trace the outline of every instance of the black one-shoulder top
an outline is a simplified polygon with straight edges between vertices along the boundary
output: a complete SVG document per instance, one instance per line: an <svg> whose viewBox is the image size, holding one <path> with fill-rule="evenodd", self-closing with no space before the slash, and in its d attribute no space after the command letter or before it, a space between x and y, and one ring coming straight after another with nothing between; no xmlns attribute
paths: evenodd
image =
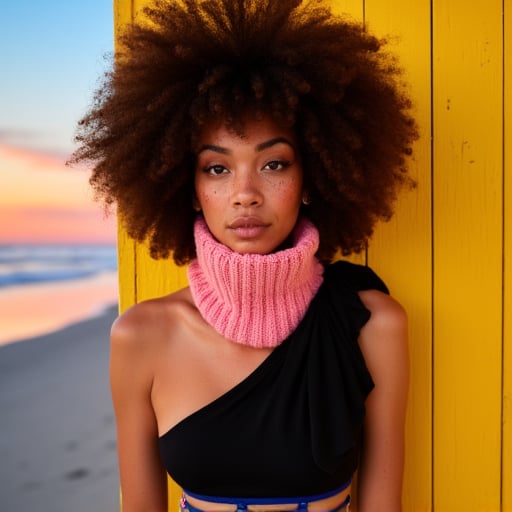
<svg viewBox="0 0 512 512"><path fill-rule="evenodd" d="M158 439L162 461L172 479L185 489L201 495L244 497L276 497L316 495L338 488L351 478L358 465L360 433L365 413L365 399L374 386L358 344L358 333L371 316L356 294L359 290L376 289L388 294L386 287L370 268L346 262L337 262L325 267L324 280L297 329L279 346L245 379L220 397L185 418Z"/></svg>

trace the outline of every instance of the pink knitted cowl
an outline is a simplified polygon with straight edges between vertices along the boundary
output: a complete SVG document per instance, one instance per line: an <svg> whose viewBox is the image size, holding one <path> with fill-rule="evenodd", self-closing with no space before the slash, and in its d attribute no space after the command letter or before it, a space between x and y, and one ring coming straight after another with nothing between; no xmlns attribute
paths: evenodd
<svg viewBox="0 0 512 512"><path fill-rule="evenodd" d="M258 348L277 346L293 332L303 317L312 299L322 282L323 267L315 257L319 242L318 230L306 218L299 221L293 232L293 247L265 255L236 253L213 238L203 218L198 216L194 228L197 257L188 267L188 277L193 298L203 318L218 332L232 341Z"/></svg>

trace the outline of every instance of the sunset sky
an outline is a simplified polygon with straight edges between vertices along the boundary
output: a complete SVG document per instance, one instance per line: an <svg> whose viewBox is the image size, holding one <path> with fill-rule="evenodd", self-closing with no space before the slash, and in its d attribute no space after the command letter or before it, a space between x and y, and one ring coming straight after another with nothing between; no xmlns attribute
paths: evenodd
<svg viewBox="0 0 512 512"><path fill-rule="evenodd" d="M105 55L112 53L113 41L112 1L108 0L73 1L69 0L18 0L2 2L0 25L0 243L25 242L113 242L115 238L114 218L106 220L101 206L94 202L89 188L87 170L69 169L64 164L73 149L73 138L77 120L81 117L90 101L98 79L106 66Z"/></svg>

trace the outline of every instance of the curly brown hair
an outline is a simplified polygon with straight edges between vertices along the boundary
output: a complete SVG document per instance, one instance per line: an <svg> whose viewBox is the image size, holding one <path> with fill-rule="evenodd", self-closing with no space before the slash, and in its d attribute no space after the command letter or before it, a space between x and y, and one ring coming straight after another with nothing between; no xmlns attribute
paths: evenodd
<svg viewBox="0 0 512 512"><path fill-rule="evenodd" d="M196 214L192 206L195 158L192 143L203 125L213 119L222 119L233 130L243 130L243 120L248 113L257 117L270 114L275 121L295 129L303 164L305 186L312 202L302 212L315 223L320 233L319 259L330 260L339 249L346 254L364 249L377 219L389 220L398 188L412 183L405 166L418 130L410 113L411 103L401 83L402 72L395 59L382 49L386 42L368 33L362 24L335 15L319 0L157 0L143 11L142 21L129 25L120 38L120 47L111 70L107 72L88 113L80 121L76 137L78 147L70 162L94 163L90 183L107 205L117 204L120 216L130 236L139 241L148 240L153 258L172 256L177 264L185 264L195 257L193 224Z"/></svg>

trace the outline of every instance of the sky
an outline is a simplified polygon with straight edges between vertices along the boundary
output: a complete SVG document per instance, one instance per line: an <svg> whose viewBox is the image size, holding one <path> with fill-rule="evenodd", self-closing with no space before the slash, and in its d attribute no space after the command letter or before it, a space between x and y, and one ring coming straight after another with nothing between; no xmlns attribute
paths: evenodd
<svg viewBox="0 0 512 512"><path fill-rule="evenodd" d="M0 0L0 243L112 243L115 239L115 220L113 216L106 218L101 205L93 200L93 195L88 184L89 170L65 167L65 163L74 148L73 139L77 122L87 109L99 79L109 63L113 48L113 0Z"/></svg>

